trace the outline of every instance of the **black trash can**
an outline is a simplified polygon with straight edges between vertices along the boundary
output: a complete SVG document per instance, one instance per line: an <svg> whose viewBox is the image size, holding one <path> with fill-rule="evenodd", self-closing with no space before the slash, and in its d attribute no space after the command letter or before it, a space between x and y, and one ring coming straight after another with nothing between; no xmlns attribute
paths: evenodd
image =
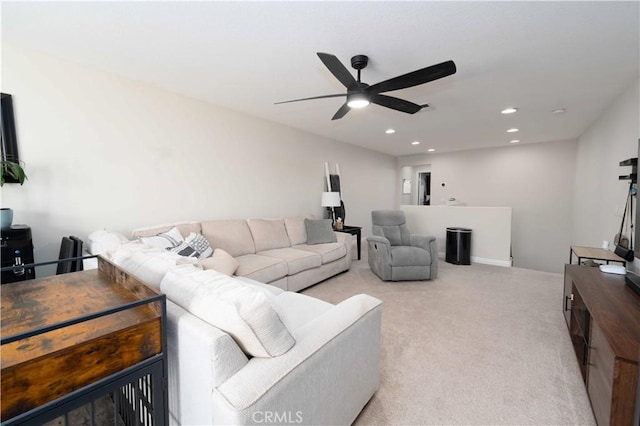
<svg viewBox="0 0 640 426"><path fill-rule="evenodd" d="M454 227L448 227L446 230L446 256L445 258L446 262L459 265L470 265L471 263L470 257L471 247L471 238L472 230L468 228Z"/></svg>

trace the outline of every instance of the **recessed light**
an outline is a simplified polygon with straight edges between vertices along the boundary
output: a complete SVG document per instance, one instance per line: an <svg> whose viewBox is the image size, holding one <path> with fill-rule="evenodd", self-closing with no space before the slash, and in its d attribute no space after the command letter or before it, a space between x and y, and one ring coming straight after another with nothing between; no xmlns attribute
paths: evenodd
<svg viewBox="0 0 640 426"><path fill-rule="evenodd" d="M395 133L395 130L392 128L390 128L386 130L385 133L387 134L391 134Z"/></svg>
<svg viewBox="0 0 640 426"><path fill-rule="evenodd" d="M513 107L509 107L501 111L502 114L510 114L514 113L518 111L518 109Z"/></svg>
<svg viewBox="0 0 640 426"><path fill-rule="evenodd" d="M554 114L561 114L566 112L566 109L564 108L558 108L560 109L556 109L551 112Z"/></svg>
<svg viewBox="0 0 640 426"><path fill-rule="evenodd" d="M436 150L433 148L431 148L426 151L430 152L434 152Z"/></svg>
<svg viewBox="0 0 640 426"><path fill-rule="evenodd" d="M520 130L517 128L511 128L505 131L508 133L512 133L517 132Z"/></svg>
<svg viewBox="0 0 640 426"><path fill-rule="evenodd" d="M513 139L515 140L511 140L510 143L515 144L513 143L518 143L521 141L517 139Z"/></svg>
<svg viewBox="0 0 640 426"><path fill-rule="evenodd" d="M421 143L418 141L414 141L410 143L413 145L418 145Z"/></svg>

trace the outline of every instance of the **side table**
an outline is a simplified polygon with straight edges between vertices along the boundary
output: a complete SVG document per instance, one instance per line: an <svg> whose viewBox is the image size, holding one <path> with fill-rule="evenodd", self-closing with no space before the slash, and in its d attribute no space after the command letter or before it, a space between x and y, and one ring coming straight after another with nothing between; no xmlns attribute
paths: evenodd
<svg viewBox="0 0 640 426"><path fill-rule="evenodd" d="M622 263L622 265L626 267L626 260L618 256L612 251L600 248L589 247L575 246L571 246L570 251L570 260L569 262L571 265L574 253L578 260L578 264L580 264L582 259L600 260L606 262L607 265L610 262L617 262Z"/></svg>
<svg viewBox="0 0 640 426"><path fill-rule="evenodd" d="M62 416L68 425L67 413L75 411L77 419L73 424L105 424L105 420L94 422L94 416L97 412L92 401L103 401L103 396L112 395L106 400L114 419L122 420L126 424L164 426L169 424L166 386L168 375L166 360L166 297L101 257L98 269L70 273L3 285L0 297L2 346L0 420L3 426L58 423L57 418ZM86 405L91 408L77 410Z"/></svg>
<svg viewBox="0 0 640 426"><path fill-rule="evenodd" d="M341 232L348 233L357 237L357 248L358 260L362 259L361 258L361 231L362 227L354 226L348 226L344 225L342 230L337 230L337 232Z"/></svg>

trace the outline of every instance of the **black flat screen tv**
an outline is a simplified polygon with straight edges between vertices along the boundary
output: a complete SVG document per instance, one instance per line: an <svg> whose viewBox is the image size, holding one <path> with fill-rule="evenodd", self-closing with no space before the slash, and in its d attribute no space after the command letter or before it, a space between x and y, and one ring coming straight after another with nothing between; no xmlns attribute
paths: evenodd
<svg viewBox="0 0 640 426"><path fill-rule="evenodd" d="M0 119L1 155L2 161L8 161L19 162L19 157L14 113L12 97L10 94L0 93ZM6 173L4 176L5 182L14 183L19 182L14 178Z"/></svg>
<svg viewBox="0 0 640 426"><path fill-rule="evenodd" d="M636 195L631 199L635 198L636 202L634 206L635 212L633 219L634 223L633 233L634 253L635 258L640 259L640 209L637 202L638 198L638 194L636 190ZM633 273L628 270L625 277L626 284L635 292L640 296L640 277L637 273ZM638 141L638 157L640 160L640 138ZM637 183L636 186L637 189Z"/></svg>
<svg viewBox="0 0 640 426"><path fill-rule="evenodd" d="M633 218L634 232L633 238L634 240L634 254L636 258L640 259L640 247L637 247L640 245L640 210L637 202L638 198L637 190L638 186L636 182L636 193L634 198L633 196L631 201L635 198L635 202L633 206L635 209L635 213ZM638 158L640 161L640 138L638 141Z"/></svg>

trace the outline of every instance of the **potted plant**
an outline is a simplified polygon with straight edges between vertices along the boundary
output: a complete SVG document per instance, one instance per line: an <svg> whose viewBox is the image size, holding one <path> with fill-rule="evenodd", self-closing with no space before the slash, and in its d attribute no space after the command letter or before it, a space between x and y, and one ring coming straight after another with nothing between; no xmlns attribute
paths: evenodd
<svg viewBox="0 0 640 426"><path fill-rule="evenodd" d="M17 182L14 183L20 183L20 185L24 185L24 181L28 179L22 166L17 162L12 161L8 160L0 160L1 167L0 182L0 186L4 186L6 176L10 176L12 178Z"/></svg>
<svg viewBox="0 0 640 426"><path fill-rule="evenodd" d="M5 178L10 177L12 182L23 184L27 177L22 166L16 162L8 160L1 160L0 163L1 168L0 173L0 186L4 185L6 181ZM13 219L13 212L11 208L0 208L0 229L6 229L11 226Z"/></svg>

